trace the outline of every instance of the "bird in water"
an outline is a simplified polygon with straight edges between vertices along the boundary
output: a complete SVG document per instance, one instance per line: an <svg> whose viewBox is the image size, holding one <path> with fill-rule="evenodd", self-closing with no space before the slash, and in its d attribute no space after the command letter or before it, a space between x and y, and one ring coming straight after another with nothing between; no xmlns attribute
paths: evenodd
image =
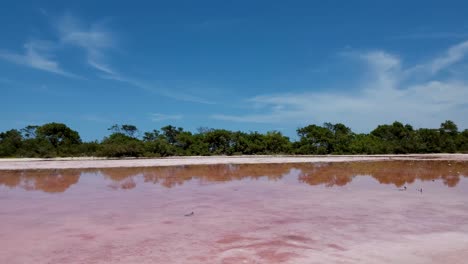
<svg viewBox="0 0 468 264"><path fill-rule="evenodd" d="M183 215L187 217L190 216L194 215L194 212L192 211L193 212Z"/></svg>
<svg viewBox="0 0 468 264"><path fill-rule="evenodd" d="M401 191L406 191L407 189L407 187L405 185L404 187L399 189Z"/></svg>

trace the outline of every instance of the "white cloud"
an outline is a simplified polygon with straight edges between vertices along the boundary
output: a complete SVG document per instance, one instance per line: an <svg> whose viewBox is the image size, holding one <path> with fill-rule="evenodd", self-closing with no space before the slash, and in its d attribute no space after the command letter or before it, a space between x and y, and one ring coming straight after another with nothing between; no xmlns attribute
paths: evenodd
<svg viewBox="0 0 468 264"><path fill-rule="evenodd" d="M54 46L51 42L41 41L30 41L24 45L25 52L23 54L6 51L0 51L0 59L1 59L20 65L22 65L41 70L65 76L70 77L78 78L79 76L68 72L62 69L57 61L52 57L51 51Z"/></svg>
<svg viewBox="0 0 468 264"><path fill-rule="evenodd" d="M86 25L76 18L68 14L61 17L57 23L57 27L61 43L77 46L85 50L87 57L87 63L94 68L107 74L113 75L117 75L115 71L111 69L111 67L104 62L105 60L104 52L109 49L114 47L115 43L114 37L110 30L106 29L103 25L96 23L90 25Z"/></svg>
<svg viewBox="0 0 468 264"><path fill-rule="evenodd" d="M461 61L465 58L468 53L468 41L465 41L451 47L447 50L441 55L426 63L420 64L408 69L405 73L409 76L417 74L422 75L431 76L436 74L448 68Z"/></svg>
<svg viewBox="0 0 468 264"><path fill-rule="evenodd" d="M468 52L468 41L466 41L461 43L450 48L443 56L439 57L432 61L430 65L431 71L433 73L435 73L452 65L458 62L464 58Z"/></svg>
<svg viewBox="0 0 468 264"><path fill-rule="evenodd" d="M89 59L88 57L88 64L96 69L105 73L109 75L118 76L118 74L108 65L101 62L97 61L93 59Z"/></svg>
<svg viewBox="0 0 468 264"><path fill-rule="evenodd" d="M52 47L59 47L63 48L69 46L75 46L83 49L86 53L86 62L92 67L104 73L111 75L118 75L109 65L105 63L105 51L113 47L115 41L112 33L102 25L98 23L87 25L74 17L70 15L64 15L55 21L57 31L59 40L54 42L34 41L25 44L25 53L21 54L3 51L0 51L0 58L17 64L24 65L34 68L70 77L77 77L76 75L65 71L60 67L58 62L52 59ZM44 13L46 10L39 9Z"/></svg>
<svg viewBox="0 0 468 264"><path fill-rule="evenodd" d="M204 104L214 104L214 102L189 93L191 92L165 88L151 82L127 76L120 73L105 61L109 51L115 49L116 43L115 34L102 23L86 23L69 14L66 14L55 20L54 25L58 34L58 40L46 42L44 41L32 41L24 45L25 50L24 54L16 53L8 51L0 51L0 59L14 63L69 77L83 78L75 74L68 72L61 68L58 62L53 55L55 49L64 49L72 47L76 47L83 50L86 55L86 63L99 72L98 76L102 78L127 84L134 87L180 101L192 102ZM45 9L40 11L44 13Z"/></svg>
<svg viewBox="0 0 468 264"><path fill-rule="evenodd" d="M367 131L379 124L392 122L396 120L413 124L417 126L436 127L445 120L450 119L455 121L462 127L468 127L468 100L468 83L464 80L450 79L438 79L427 75L427 79L419 82L409 81L413 76L408 74L408 70L402 69L401 58L382 51L373 51L365 53L358 54L360 59L364 61L368 67L362 74L370 77L355 87L353 94L330 91L259 95L247 100L248 105L252 105L253 114L237 115L215 114L212 118L222 120L240 122L304 124L330 122L340 122L350 125L358 131ZM448 67L461 60L467 51L468 42L464 42L448 49L444 56L438 57L425 64L438 71Z"/></svg>
<svg viewBox="0 0 468 264"><path fill-rule="evenodd" d="M70 15L63 15L58 22L58 30L61 43L68 45L72 45L84 49L87 55L87 64L102 73L99 77L106 79L128 84L134 87L150 92L159 94L169 98L175 99L181 101L193 102L205 104L213 104L213 102L186 92L163 88L158 85L150 84L146 81L127 76L118 72L105 62L106 52L115 47L115 38L113 33L101 24L95 23L87 26L85 23Z"/></svg>
<svg viewBox="0 0 468 264"><path fill-rule="evenodd" d="M152 113L151 116L151 120L155 122L163 121L168 120L178 120L183 118L183 116L181 115L171 115L159 113Z"/></svg>

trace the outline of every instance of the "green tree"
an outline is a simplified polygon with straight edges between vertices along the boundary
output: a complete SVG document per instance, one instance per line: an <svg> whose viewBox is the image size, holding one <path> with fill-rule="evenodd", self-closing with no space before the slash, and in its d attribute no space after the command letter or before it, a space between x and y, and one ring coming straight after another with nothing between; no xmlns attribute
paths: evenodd
<svg viewBox="0 0 468 264"><path fill-rule="evenodd" d="M81 144L81 139L78 133L70 128L64 124L60 123L49 123L41 126L36 129L37 138L44 139L48 140L55 148L62 146L77 144Z"/></svg>
<svg viewBox="0 0 468 264"><path fill-rule="evenodd" d="M0 157L12 157L16 155L18 150L22 147L22 137L20 131L19 131L15 129L12 129L5 132L0 133Z"/></svg>
<svg viewBox="0 0 468 264"><path fill-rule="evenodd" d="M144 151L144 145L141 141L136 138L126 135L122 133L113 133L108 137L104 138L97 153L101 156L110 157L139 157L143 155Z"/></svg>
<svg viewBox="0 0 468 264"><path fill-rule="evenodd" d="M73 130L64 124L62 123L48 123L41 126L37 127L36 131L36 135L35 142L31 142L30 146L34 146L40 150L38 155L43 157L64 156L72 156L77 155L77 148L82 142L80 136L77 131ZM49 143L52 147L52 150L49 145ZM50 151L47 153L44 151Z"/></svg>
<svg viewBox="0 0 468 264"><path fill-rule="evenodd" d="M22 146L18 151L17 156L20 157L24 157L51 158L57 156L57 150L47 139L41 138L29 138L31 139L26 139L22 141Z"/></svg>
<svg viewBox="0 0 468 264"><path fill-rule="evenodd" d="M454 137L458 135L458 128L456 124L453 121L449 120L444 121L446 122L441 123L440 128L441 129L439 129L441 133L444 133Z"/></svg>
<svg viewBox="0 0 468 264"><path fill-rule="evenodd" d="M436 129L421 128L421 129L416 130L415 134L414 141L416 145L416 149L415 152L420 153L439 153L442 151L441 146L441 140L440 133L441 132Z"/></svg>
<svg viewBox="0 0 468 264"><path fill-rule="evenodd" d="M325 127L314 125L310 125L305 127L297 129L297 133L300 138L299 142L296 145L297 149L296 150L298 154L327 154L331 153L332 149L333 134L331 130Z"/></svg>
<svg viewBox="0 0 468 264"><path fill-rule="evenodd" d="M97 155L111 157L165 156L184 155L226 155L283 154L289 153L300 154L347 154L424 153L453 152L468 152L468 130L459 131L457 126L453 121L447 120L436 129L422 128L415 130L408 124L404 125L396 121L391 124L380 125L368 134L354 134L350 128L340 123L335 124L325 123L321 126L312 124L302 128L296 129L300 140L291 142L289 138L276 131L272 131L265 133L253 132L231 131L223 129L199 128L195 134L182 128L169 125L157 130L144 133L140 141L137 126L127 124L121 125L114 125L109 129L113 133L99 142L82 142L78 132L61 123L50 123L39 126L30 125L18 131L14 129L0 133L0 157L43 157L66 156L92 156Z"/></svg>
<svg viewBox="0 0 468 264"><path fill-rule="evenodd" d="M156 129L152 130L154 131L144 133L143 139L145 151L145 155L148 156L164 157L169 156L177 155L177 150L175 145L169 143L166 136ZM174 138L174 143L176 141Z"/></svg>
<svg viewBox="0 0 468 264"><path fill-rule="evenodd" d="M350 143L349 148L349 152L352 154L380 154L385 153L384 148L382 145L382 141L380 139L373 135L369 134L359 134L355 135Z"/></svg>
<svg viewBox="0 0 468 264"><path fill-rule="evenodd" d="M372 135L378 138L382 141L383 151L385 153L390 153L401 154L414 152L416 148L413 144L414 128L410 125L404 125L400 122L395 121L392 125L380 125L370 133Z"/></svg>
<svg viewBox="0 0 468 264"><path fill-rule="evenodd" d="M282 133L278 131L268 131L263 137L265 149L265 154L286 154L290 153L292 149L292 145L288 137L282 135Z"/></svg>
<svg viewBox="0 0 468 264"><path fill-rule="evenodd" d="M451 153L455 152L457 147L456 144L457 139L458 135L458 128L456 124L452 121L451 120L447 120L440 125L439 131L440 135L441 151L443 152L447 152Z"/></svg>
<svg viewBox="0 0 468 264"><path fill-rule="evenodd" d="M201 132L198 133L193 135L192 138L192 142L189 147L187 151L188 156L189 155L201 155L206 156L211 154L209 150L209 143L206 142L206 134L204 133L199 133Z"/></svg>
<svg viewBox="0 0 468 264"><path fill-rule="evenodd" d="M239 131L235 131L237 132L232 132L231 137L232 143L233 143L231 148L232 150L232 154L235 155L243 155L241 154L248 155L253 154L251 149L251 145L249 136L247 133Z"/></svg>
<svg viewBox="0 0 468 264"><path fill-rule="evenodd" d="M163 157L172 156L176 155L176 150L174 146L170 144L164 139L155 139L157 140L149 141L144 143L144 147L146 155L147 156Z"/></svg>
<svg viewBox="0 0 468 264"><path fill-rule="evenodd" d="M161 134L159 130L155 129L153 131L149 132L145 132L143 137L143 141L146 142L154 141L155 140L159 138L160 138Z"/></svg>
<svg viewBox="0 0 468 264"><path fill-rule="evenodd" d="M177 141L177 135L183 132L183 128L179 127L177 128L171 125L167 125L167 126L161 128L163 136L164 136L169 143L170 144L175 144Z"/></svg>
<svg viewBox="0 0 468 264"><path fill-rule="evenodd" d="M344 154L350 152L350 144L353 139L354 135L350 128L340 123L335 124L329 123L324 123L324 127L331 131L332 136L329 140L329 146L328 153L339 154Z"/></svg>
<svg viewBox="0 0 468 264"><path fill-rule="evenodd" d="M461 152L468 153L468 129L464 129L461 133L460 132L457 138L457 150Z"/></svg>
<svg viewBox="0 0 468 264"><path fill-rule="evenodd" d="M222 129L215 129L206 133L205 134L204 141L207 143L209 151L213 154L224 155L230 155L232 154L232 150L231 148L233 144L232 137L232 132Z"/></svg>
<svg viewBox="0 0 468 264"><path fill-rule="evenodd" d="M246 138L247 146L246 152L250 154L267 154L267 148L265 139L265 135L262 134L256 131L246 134Z"/></svg>
<svg viewBox="0 0 468 264"><path fill-rule="evenodd" d="M133 138L138 137L138 130L136 126L127 124L125 124L121 126L121 131L126 135Z"/></svg>
<svg viewBox="0 0 468 264"><path fill-rule="evenodd" d="M109 132L110 130L114 134L118 133L123 134L129 137L135 138L138 137L138 129L136 126L127 124L124 124L120 126L117 124L115 124L108 128Z"/></svg>

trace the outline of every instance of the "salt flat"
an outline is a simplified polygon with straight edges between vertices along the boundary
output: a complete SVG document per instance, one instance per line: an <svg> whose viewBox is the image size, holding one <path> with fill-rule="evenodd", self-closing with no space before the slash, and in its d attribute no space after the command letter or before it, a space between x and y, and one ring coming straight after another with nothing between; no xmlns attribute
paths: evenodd
<svg viewBox="0 0 468 264"><path fill-rule="evenodd" d="M133 167L173 166L180 165L203 165L226 164L249 164L272 163L297 163L320 162L336 162L359 161L399 160L468 160L468 154L412 154L410 155L335 155L313 156L292 156L288 155L282 156L255 155L249 156L197 156L142 159L112 159L87 157L81 158L65 158L43 159L26 158L24 159L0 159L0 170L42 169L104 168Z"/></svg>

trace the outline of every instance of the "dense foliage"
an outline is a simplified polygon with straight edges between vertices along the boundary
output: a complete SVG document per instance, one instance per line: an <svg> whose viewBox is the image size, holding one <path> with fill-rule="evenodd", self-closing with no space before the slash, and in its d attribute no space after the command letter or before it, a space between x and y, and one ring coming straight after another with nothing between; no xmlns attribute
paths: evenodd
<svg viewBox="0 0 468 264"><path fill-rule="evenodd" d="M0 157L46 157L79 156L128 157L154 157L196 155L234 155L273 154L387 154L459 152L468 153L468 130L458 131L457 125L451 121L446 121L437 129L429 129L425 128L415 129L410 125L397 122L390 124L380 125L368 134L356 134L343 124L326 123L321 126L311 125L297 129L299 139L293 142L279 131L272 131L267 133L232 131L221 129L200 128L196 134L181 128L168 125L162 128L141 134L135 125L113 125L109 130L111 134L100 142L83 142L78 132L61 123L50 123L39 126L28 126L20 130L13 129L0 133Z"/></svg>

